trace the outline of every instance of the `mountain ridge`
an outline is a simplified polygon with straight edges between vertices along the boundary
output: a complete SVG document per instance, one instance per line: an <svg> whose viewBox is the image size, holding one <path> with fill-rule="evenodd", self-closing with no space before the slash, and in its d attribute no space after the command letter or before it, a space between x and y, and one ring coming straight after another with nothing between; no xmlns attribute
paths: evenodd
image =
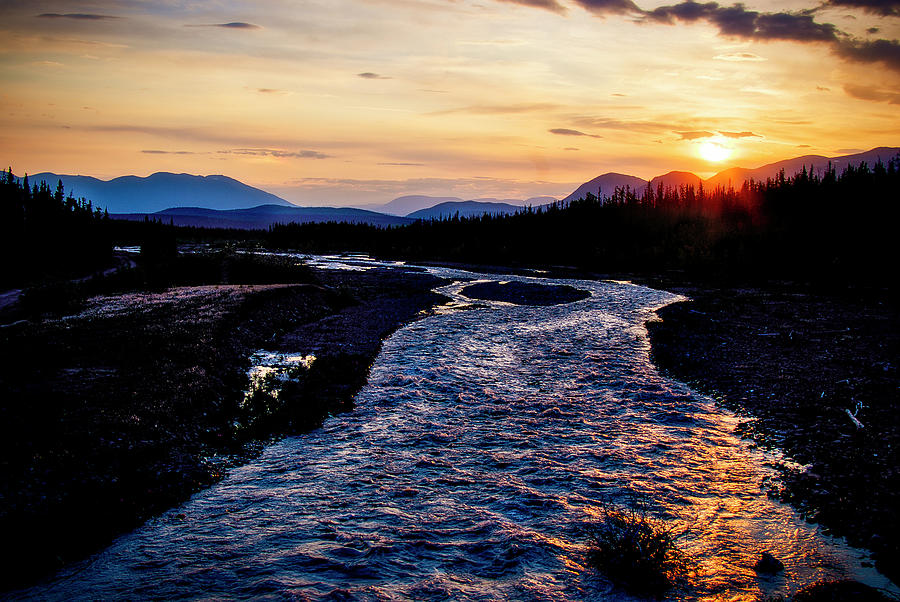
<svg viewBox="0 0 900 602"><path fill-rule="evenodd" d="M145 177L132 175L126 175L107 180L86 176L44 172L28 176L34 183L44 179L53 188L60 179L66 191L77 198L85 197L91 200L94 206L107 210L111 213L151 213L177 206L192 206L219 209L239 209L271 204L291 207L295 205L275 195L220 174L202 176L183 173L157 172Z"/></svg>

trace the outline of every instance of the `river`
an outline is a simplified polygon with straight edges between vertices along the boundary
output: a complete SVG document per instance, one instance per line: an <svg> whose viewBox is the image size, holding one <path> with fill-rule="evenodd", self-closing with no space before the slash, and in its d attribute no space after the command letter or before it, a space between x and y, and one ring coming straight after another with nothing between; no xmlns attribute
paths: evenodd
<svg viewBox="0 0 900 602"><path fill-rule="evenodd" d="M590 291L591 298L563 305L537 307L468 300L460 295L465 279L543 281L533 278L428 268L453 283L438 290L455 300L430 316L401 328L386 341L352 412L329 418L319 430L272 444L255 461L231 471L224 480L113 543L108 549L22 594L26 597L44 599L344 599L619 600L629 598L585 565L584 531L605 503L623 504L638 496L680 533L679 545L694 564L690 584L669 591L668 599L754 600L764 595L787 594L819 578L851 577L877 587L892 587L880 574L864 566L865 554L821 533L789 507L768 498L763 484L776 476L769 458L732 434L739 419L684 385L661 376L651 363L645 322L677 296L627 283L568 280L548 281ZM751 568L763 549L785 562L783 573L762 577ZM329 267L347 267L338 260L317 259ZM367 262L350 262L355 269L365 269Z"/></svg>

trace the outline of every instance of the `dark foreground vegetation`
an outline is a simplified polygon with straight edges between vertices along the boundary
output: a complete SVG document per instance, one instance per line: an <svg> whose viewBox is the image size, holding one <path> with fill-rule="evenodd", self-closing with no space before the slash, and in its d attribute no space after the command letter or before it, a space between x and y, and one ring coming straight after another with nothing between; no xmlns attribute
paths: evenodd
<svg viewBox="0 0 900 602"><path fill-rule="evenodd" d="M12 288L47 276L66 277L81 276L110 265L112 258L112 243L109 218L105 213L93 207L90 201L65 195L61 181L53 191L46 182L30 183L26 175L20 183L10 170L3 174L0 184L0 252L4 258L0 278L0 289Z"/></svg>
<svg viewBox="0 0 900 602"><path fill-rule="evenodd" d="M645 501L634 501L627 509L608 506L601 507L598 519L586 529L589 545L588 560L591 566L605 574L611 581L627 591L638 595L660 597L678 582L684 580L688 572L688 562L677 546L677 535L671 526L649 514Z"/></svg>
<svg viewBox="0 0 900 602"><path fill-rule="evenodd" d="M46 285L39 306L27 298L6 312L0 330L0 531L3 539L1 588L21 584L109 543L111 538L216 481L227 467L243 461L272 438L316 427L326 415L348 409L386 335L440 300L430 290L439 281L425 274L317 272L282 259L220 253L138 261L136 267L73 284ZM281 405L243 403L250 355L259 348L315 354L316 360L300 381L280 393Z"/></svg>

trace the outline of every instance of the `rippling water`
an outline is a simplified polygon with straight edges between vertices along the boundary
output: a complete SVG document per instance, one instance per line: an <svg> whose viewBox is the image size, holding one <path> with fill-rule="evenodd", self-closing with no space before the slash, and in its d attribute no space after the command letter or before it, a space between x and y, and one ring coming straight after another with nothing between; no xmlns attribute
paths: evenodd
<svg viewBox="0 0 900 602"><path fill-rule="evenodd" d="M470 301L459 296L460 281L441 289L459 303L402 329L386 341L353 412L329 419L320 430L271 445L255 462L234 470L225 480L121 539L100 555L27 592L37 598L195 598L348 599L619 600L627 597L584 566L585 543L580 531L605 501L624 502L633 494L643 495L684 533L680 545L696 562L692 586L670 592L670 599L753 600L764 594L787 593L818 578L850 576L880 587L889 583L873 570L860 568L860 553L822 535L787 507L768 500L760 486L771 474L762 457L732 435L736 419L681 384L662 378L648 360L649 346L644 325L654 310L677 299L668 293L616 282L553 281L592 291L592 298L558 307L523 307L491 302L479 309L452 309ZM751 567L762 549L784 561L784 574L760 579ZM502 279L447 270L432 270L450 278Z"/></svg>

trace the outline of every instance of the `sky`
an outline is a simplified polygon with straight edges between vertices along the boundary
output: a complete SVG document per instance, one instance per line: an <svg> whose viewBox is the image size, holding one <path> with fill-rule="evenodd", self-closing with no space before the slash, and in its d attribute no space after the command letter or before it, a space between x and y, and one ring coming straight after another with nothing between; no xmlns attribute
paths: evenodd
<svg viewBox="0 0 900 602"><path fill-rule="evenodd" d="M404 194L525 199L543 194L563 198L580 184L608 171L649 178L674 169L709 176L730 166L752 167L805 154L836 156L900 143L900 0L752 1L739 4L628 0L135 0L81 1L2 0L0 12L0 159L17 174L47 171L108 178L161 171L227 175L302 205L360 205L384 203Z"/></svg>

